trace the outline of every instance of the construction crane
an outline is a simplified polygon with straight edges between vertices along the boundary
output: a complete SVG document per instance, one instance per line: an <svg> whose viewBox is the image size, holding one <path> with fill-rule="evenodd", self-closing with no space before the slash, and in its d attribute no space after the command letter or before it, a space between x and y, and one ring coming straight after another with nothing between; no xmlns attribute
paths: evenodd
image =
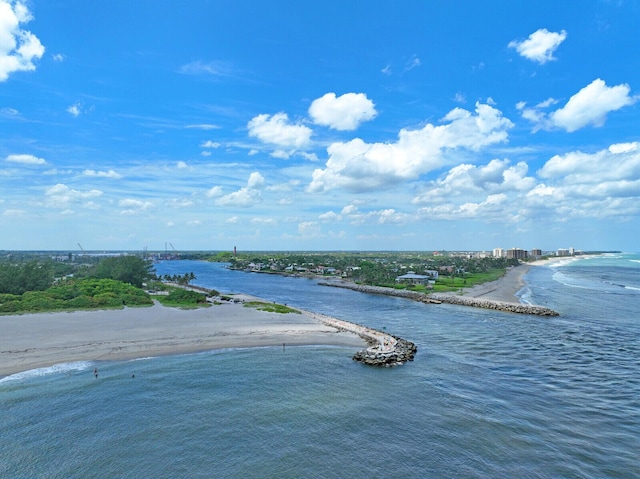
<svg viewBox="0 0 640 479"><path fill-rule="evenodd" d="M86 255L86 253L81 244L79 242L77 243L80 249L84 256L85 253Z"/></svg>
<svg viewBox="0 0 640 479"><path fill-rule="evenodd" d="M179 254L177 250L176 250L174 246L170 241L169 244L173 250L175 259L179 259Z"/></svg>

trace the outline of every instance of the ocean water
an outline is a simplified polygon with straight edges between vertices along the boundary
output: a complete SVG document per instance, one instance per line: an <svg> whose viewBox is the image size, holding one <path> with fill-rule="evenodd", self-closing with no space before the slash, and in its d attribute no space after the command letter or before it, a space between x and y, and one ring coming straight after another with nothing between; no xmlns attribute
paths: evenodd
<svg viewBox="0 0 640 479"><path fill-rule="evenodd" d="M89 477L246 478L629 478L640 477L640 254L619 254L530 269L520 300L548 306L562 313L556 318L517 315L451 305L425 305L406 300L318 286L314 280L229 271L219 264L178 261L157 264L158 274L195 272L198 284L228 292L242 292L377 327L409 339L419 346L415 361L400 367L376 369L351 361L351 348L321 346L224 350L121 362L87 362L59 365L0 379L0 478L85 478ZM98 380L93 375L94 366L100 370Z"/></svg>

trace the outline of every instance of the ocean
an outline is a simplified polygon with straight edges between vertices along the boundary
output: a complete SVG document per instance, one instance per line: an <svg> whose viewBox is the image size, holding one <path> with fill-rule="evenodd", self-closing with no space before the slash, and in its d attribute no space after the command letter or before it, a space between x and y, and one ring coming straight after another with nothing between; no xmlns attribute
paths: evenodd
<svg viewBox="0 0 640 479"><path fill-rule="evenodd" d="M382 329L417 343L416 361L394 368L371 368L351 360L353 348L324 346L225 350L118 362L78 362L35 370L0 379L0 478L388 478L640 478L640 254L623 253L563 262L529 270L520 301L547 306L561 313L555 318L519 315L452 305L435 305L320 286L314 280L230 271L220 264L169 260L156 265L158 274L195 272L196 284L226 292L241 292Z"/></svg>

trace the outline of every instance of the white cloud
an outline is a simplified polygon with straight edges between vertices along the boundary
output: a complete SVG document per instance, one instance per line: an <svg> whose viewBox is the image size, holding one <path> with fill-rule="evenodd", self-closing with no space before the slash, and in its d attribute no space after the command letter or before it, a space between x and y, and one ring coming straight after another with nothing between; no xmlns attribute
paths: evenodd
<svg viewBox="0 0 640 479"><path fill-rule="evenodd" d="M79 116L81 112L81 104L77 102L67 108L66 111L70 114L75 117Z"/></svg>
<svg viewBox="0 0 640 479"><path fill-rule="evenodd" d="M324 169L315 169L309 190L315 192L338 188L344 188L355 191L368 191L387 187L400 181L418 178L420 175L441 167L454 161L451 153L457 149L477 151L488 145L506 141L508 137L507 130L514 125L498 110L487 104L476 103L475 114L460 108L456 108L448 113L443 120L446 124L438 125L429 124L418 130L400 130L396 143L367 143L358 138L345 143L341 142L330 145L327 150L329 157Z"/></svg>
<svg viewBox="0 0 640 479"><path fill-rule="evenodd" d="M424 219L454 220L465 219L475 219L497 221L505 221L505 207L508 203L506 194L496 194L487 196L485 200L480 202L468 202L458 205L450 203L422 208L418 211L419 216Z"/></svg>
<svg viewBox="0 0 640 479"><path fill-rule="evenodd" d="M7 80L10 74L19 71L31 71L35 70L34 60L40 59L44 53L45 49L38 38L30 32L21 28L20 24L29 23L33 18L26 5L22 1L12 2L0 0L0 82Z"/></svg>
<svg viewBox="0 0 640 479"><path fill-rule="evenodd" d="M417 56L413 56L406 64L405 67L405 71L409 71L421 65L421 61Z"/></svg>
<svg viewBox="0 0 640 479"><path fill-rule="evenodd" d="M328 93L323 96L313 101L309 108L309 113L315 123L338 130L354 130L358 128L361 123L371 120L377 116L374 103L363 93L347 93L338 97L333 93Z"/></svg>
<svg viewBox="0 0 640 479"><path fill-rule="evenodd" d="M214 61L210 62L194 61L180 67L179 72L184 74L193 75L207 75L215 77L230 77L234 76L236 72L226 63Z"/></svg>
<svg viewBox="0 0 640 479"><path fill-rule="evenodd" d="M17 110L13 108L7 107L2 107L4 108L0 108L0 115L6 117L15 117L13 118L20 116L20 112Z"/></svg>
<svg viewBox="0 0 640 479"><path fill-rule="evenodd" d="M564 129L570 133L590 124L599 127L605 123L607 113L635 103L639 97L629 97L630 87L624 84L611 87L607 87L604 81L600 79L596 79L570 98L565 106L551 114L551 120L554 125Z"/></svg>
<svg viewBox="0 0 640 479"><path fill-rule="evenodd" d="M47 164L46 160L29 154L14 154L6 156L6 161L16 163L27 165L43 165Z"/></svg>
<svg viewBox="0 0 640 479"><path fill-rule="evenodd" d="M188 168L188 164L186 162L182 161L178 161L176 164L176 167L179 169L184 169Z"/></svg>
<svg viewBox="0 0 640 479"><path fill-rule="evenodd" d="M96 177L115 179L119 179L123 176L113 170L105 171L100 171L92 170L88 169L83 171L83 176Z"/></svg>
<svg viewBox="0 0 640 479"><path fill-rule="evenodd" d="M52 58L55 62L62 62L65 60L65 56L62 54L54 54L53 53Z"/></svg>
<svg viewBox="0 0 640 479"><path fill-rule="evenodd" d="M411 201L415 204L429 204L445 202L457 197L474 197L484 194L494 194L505 192L527 191L535 186L536 180L532 177L527 176L528 166L524 161L510 167L510 161L493 159L486 165L477 166L469 164L462 164L453 168L442 178L425 185L424 191Z"/></svg>
<svg viewBox="0 0 640 479"><path fill-rule="evenodd" d="M256 224L273 225L277 224L276 220L272 218L271 218L255 217L257 218L253 218L249 221L253 224Z"/></svg>
<svg viewBox="0 0 640 479"><path fill-rule="evenodd" d="M212 140L207 140L200 145L201 148L209 148L216 149L220 147L220 143L211 141Z"/></svg>
<svg viewBox="0 0 640 479"><path fill-rule="evenodd" d="M333 211L329 211L319 215L319 219L324 222L338 221L342 219L341 215L337 214Z"/></svg>
<svg viewBox="0 0 640 479"><path fill-rule="evenodd" d="M80 202L103 195L102 191L94 189L86 191L83 191L70 188L67 185L59 183L45 190L45 194L47 198L47 206L65 208L71 203Z"/></svg>
<svg viewBox="0 0 640 479"><path fill-rule="evenodd" d="M298 224L298 230L299 234L303 236L308 237L316 236L320 234L320 227L317 222L308 221L310 222L302 222Z"/></svg>
<svg viewBox="0 0 640 479"><path fill-rule="evenodd" d="M222 206L250 207L258 203L262 200L262 193L261 189L265 182L265 181L261 174L257 172L252 172L247 182L247 186L240 189L227 195L219 197L215 204Z"/></svg>
<svg viewBox="0 0 640 479"><path fill-rule="evenodd" d="M532 108L527 108L525 102L519 102L515 107L521 112L521 116L534 124L534 132L540 129L549 129L560 128L572 132L589 125L599 127L604 125L608 113L633 104L637 101L640 97L630 95L630 87L626 84L608 87L602 79L596 79L571 97L563 107L549 113L542 110L557 103L556 99L550 98Z"/></svg>
<svg viewBox="0 0 640 479"><path fill-rule="evenodd" d="M257 138L265 143L271 144L286 148L301 148L309 146L312 130L304 125L290 123L286 113L281 112L271 116L267 114L262 114L255 117L248 122L249 135Z"/></svg>
<svg viewBox="0 0 640 479"><path fill-rule="evenodd" d="M211 130L215 129L219 129L222 127L212 124L192 124L191 125L187 125L184 127L190 129Z"/></svg>
<svg viewBox="0 0 640 479"><path fill-rule="evenodd" d="M132 215L144 212L155 207L155 206L152 202L135 199L128 198L126 199L120 200L118 204L120 208L124 208L120 212L120 214L125 215Z"/></svg>
<svg viewBox="0 0 640 479"><path fill-rule="evenodd" d="M520 42L514 40L507 45L511 48L514 48L520 55L539 64L543 64L554 59L553 54L560 45L567 37L567 33L564 29L560 32L550 32L544 28L538 30L530 35L527 40Z"/></svg>
<svg viewBox="0 0 640 479"><path fill-rule="evenodd" d="M223 195L223 191L221 187L219 186L214 186L205 193L205 196L209 198L215 198L219 197Z"/></svg>

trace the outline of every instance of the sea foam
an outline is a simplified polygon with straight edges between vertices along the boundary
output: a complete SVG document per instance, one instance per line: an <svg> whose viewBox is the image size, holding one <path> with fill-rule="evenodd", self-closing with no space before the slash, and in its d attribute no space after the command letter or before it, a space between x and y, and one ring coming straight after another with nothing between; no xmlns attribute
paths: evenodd
<svg viewBox="0 0 640 479"><path fill-rule="evenodd" d="M93 363L88 361L80 361L76 362L62 363L48 367L33 369L11 375L0 379L0 383L34 378L57 374L62 374L74 371L82 371L87 370L93 367Z"/></svg>

